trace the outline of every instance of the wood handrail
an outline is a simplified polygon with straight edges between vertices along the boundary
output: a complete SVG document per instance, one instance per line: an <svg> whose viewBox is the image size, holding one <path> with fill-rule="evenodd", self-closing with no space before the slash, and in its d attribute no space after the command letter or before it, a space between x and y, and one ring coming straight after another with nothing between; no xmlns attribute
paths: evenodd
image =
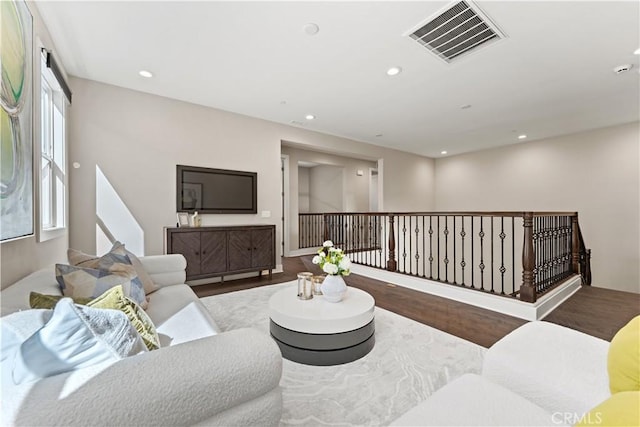
<svg viewBox="0 0 640 427"><path fill-rule="evenodd" d="M521 211L423 211L401 212L392 211L394 212L328 212L306 213L299 213L300 216L322 215L361 216L384 216L395 215L393 216L406 215L457 216L480 216L487 217L491 216L504 217L524 217L526 213L531 213L533 217L548 216L577 216L578 212L562 212L540 211L529 212Z"/></svg>

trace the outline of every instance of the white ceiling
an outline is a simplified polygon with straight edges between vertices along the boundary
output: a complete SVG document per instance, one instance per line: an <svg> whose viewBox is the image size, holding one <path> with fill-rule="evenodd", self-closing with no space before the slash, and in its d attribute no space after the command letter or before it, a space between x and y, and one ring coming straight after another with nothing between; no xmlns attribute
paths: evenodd
<svg viewBox="0 0 640 427"><path fill-rule="evenodd" d="M42 2L36 3L57 47L57 55L71 75L273 121L434 157L446 150L449 155L516 143L518 134L528 134L528 141L639 120L639 56L632 53L640 47L640 3L608 1L479 1L475 4L508 36L448 65L403 34L451 3L442 1L260 2L175 2L155 1L133 2ZM321 30L314 36L306 35L303 26L315 22ZM625 74L614 74L613 67L629 63L635 67ZM385 74L390 66L402 66L403 72L393 78ZM137 74L142 68L154 72L153 79L144 79ZM318 118L308 122L304 115L313 114Z"/></svg>

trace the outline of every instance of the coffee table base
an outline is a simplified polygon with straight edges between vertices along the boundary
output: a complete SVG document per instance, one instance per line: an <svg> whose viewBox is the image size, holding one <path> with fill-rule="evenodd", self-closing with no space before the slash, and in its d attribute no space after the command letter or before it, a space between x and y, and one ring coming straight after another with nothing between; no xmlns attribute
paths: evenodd
<svg viewBox="0 0 640 427"><path fill-rule="evenodd" d="M314 334L298 332L286 329L270 320L270 327L271 335L279 346L284 358L296 362L309 365L324 366L336 365L354 361L366 355L373 349L375 342L375 333L374 319L371 322L361 328L351 331L333 334Z"/></svg>

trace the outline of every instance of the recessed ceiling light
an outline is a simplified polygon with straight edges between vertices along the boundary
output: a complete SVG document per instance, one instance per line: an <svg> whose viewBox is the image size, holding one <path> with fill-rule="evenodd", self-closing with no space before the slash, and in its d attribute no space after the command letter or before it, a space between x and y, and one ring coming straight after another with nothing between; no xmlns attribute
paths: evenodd
<svg viewBox="0 0 640 427"><path fill-rule="evenodd" d="M379 133L374 136L376 137L381 137L384 135L381 133Z"/></svg>
<svg viewBox="0 0 640 427"><path fill-rule="evenodd" d="M635 50L634 53L636 55L640 55L640 48L639 48Z"/></svg>
<svg viewBox="0 0 640 427"><path fill-rule="evenodd" d="M443 152L442 150L440 154L445 155L448 153L447 151L443 150Z"/></svg>
<svg viewBox="0 0 640 427"><path fill-rule="evenodd" d="M460 107L462 109L468 109L472 107L472 105L471 104L467 104Z"/></svg>
<svg viewBox="0 0 640 427"><path fill-rule="evenodd" d="M316 35L319 31L319 27L317 24L313 23L308 23L303 26L303 28L305 33L310 36Z"/></svg>
<svg viewBox="0 0 640 427"><path fill-rule="evenodd" d="M139 75L146 78L150 78L154 76L153 75L150 71L145 70L141 70L140 72L139 70Z"/></svg>
<svg viewBox="0 0 640 427"><path fill-rule="evenodd" d="M311 114L308 114L304 117L308 120L314 120L316 117L315 116Z"/></svg>
<svg viewBox="0 0 640 427"><path fill-rule="evenodd" d="M389 68L387 71L387 75L392 76L394 76L399 74L402 72L402 68L397 66L396 66Z"/></svg>
<svg viewBox="0 0 640 427"><path fill-rule="evenodd" d="M518 139L522 140L527 138L527 135L526 134L522 134L518 136Z"/></svg>

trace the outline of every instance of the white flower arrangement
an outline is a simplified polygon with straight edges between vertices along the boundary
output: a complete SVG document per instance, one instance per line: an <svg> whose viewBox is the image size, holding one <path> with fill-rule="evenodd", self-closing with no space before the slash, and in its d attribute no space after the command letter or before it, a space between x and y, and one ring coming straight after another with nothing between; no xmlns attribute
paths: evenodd
<svg viewBox="0 0 640 427"><path fill-rule="evenodd" d="M351 262L349 258L344 254L343 249L335 248L332 241L328 240L323 243L323 247L318 250L318 255L315 255L312 260L313 264L319 265L325 273L332 275L338 275L347 276L350 274Z"/></svg>

